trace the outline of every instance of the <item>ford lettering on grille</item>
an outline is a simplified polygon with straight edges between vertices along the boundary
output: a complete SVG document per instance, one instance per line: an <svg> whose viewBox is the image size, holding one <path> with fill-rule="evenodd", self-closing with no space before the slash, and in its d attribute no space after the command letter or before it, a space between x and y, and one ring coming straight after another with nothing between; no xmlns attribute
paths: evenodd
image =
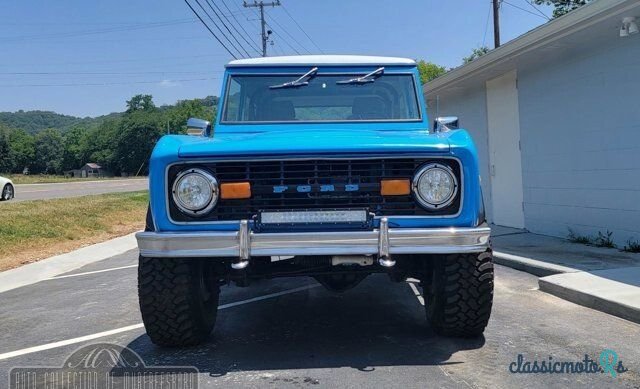
<svg viewBox="0 0 640 389"><path fill-rule="evenodd" d="M308 193L317 193L336 192L342 190L346 192L357 192L360 188L358 184L347 184L339 186L333 185L320 185L316 187L309 185L279 185L273 186L273 193L285 193L289 192Z"/></svg>

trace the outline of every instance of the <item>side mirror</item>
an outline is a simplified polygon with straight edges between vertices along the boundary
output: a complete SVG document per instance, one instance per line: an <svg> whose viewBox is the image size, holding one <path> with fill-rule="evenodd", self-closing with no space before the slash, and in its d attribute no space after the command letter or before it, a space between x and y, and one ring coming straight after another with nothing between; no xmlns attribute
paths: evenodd
<svg viewBox="0 0 640 389"><path fill-rule="evenodd" d="M196 118L189 118L187 121L187 135L196 136L208 136L211 132L211 123L205 120Z"/></svg>
<svg viewBox="0 0 640 389"><path fill-rule="evenodd" d="M455 116L448 116L444 117L437 117L434 121L433 130L435 133L440 132L444 132L459 128L459 118Z"/></svg>

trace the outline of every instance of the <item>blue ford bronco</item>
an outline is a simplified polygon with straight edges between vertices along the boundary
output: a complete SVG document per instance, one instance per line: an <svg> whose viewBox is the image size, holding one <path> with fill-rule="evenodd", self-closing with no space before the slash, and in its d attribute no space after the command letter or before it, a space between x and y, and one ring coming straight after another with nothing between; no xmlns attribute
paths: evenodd
<svg viewBox="0 0 640 389"><path fill-rule="evenodd" d="M468 132L459 129L456 117L436 118L431 131L416 63L411 59L357 56L296 56L237 60L227 64L215 126L201 119L188 120L188 135L167 135L158 142L150 159L150 204L145 231L137 234L139 249L139 302L146 331L154 343L165 346L193 345L206 341L215 324L220 287L230 282L243 287L260 278L311 276L328 289L339 293L354 287L372 273L387 273L394 283L417 278L424 290L426 318L433 329L441 335L466 337L482 335L490 316L493 296L493 269L489 227L485 220L476 150Z"/></svg>

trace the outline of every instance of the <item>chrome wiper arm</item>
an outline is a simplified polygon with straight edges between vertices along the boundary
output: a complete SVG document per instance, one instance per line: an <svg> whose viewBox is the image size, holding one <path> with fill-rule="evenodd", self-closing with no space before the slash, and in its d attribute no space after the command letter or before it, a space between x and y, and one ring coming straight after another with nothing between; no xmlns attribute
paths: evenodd
<svg viewBox="0 0 640 389"><path fill-rule="evenodd" d="M361 84L370 83L374 82L377 77L381 76L384 72L384 67L381 67L363 76L346 80L337 81L336 84Z"/></svg>
<svg viewBox="0 0 640 389"><path fill-rule="evenodd" d="M269 86L270 89L290 88L295 87L305 86L309 84L308 80L309 81L317 75L318 69L316 66L297 79L292 81L281 84ZM307 81L302 81L305 80Z"/></svg>

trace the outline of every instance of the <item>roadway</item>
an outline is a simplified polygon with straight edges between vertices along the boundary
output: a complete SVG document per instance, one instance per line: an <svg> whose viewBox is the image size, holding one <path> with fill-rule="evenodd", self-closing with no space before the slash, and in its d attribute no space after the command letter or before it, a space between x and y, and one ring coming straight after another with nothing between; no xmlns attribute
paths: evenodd
<svg viewBox="0 0 640 389"><path fill-rule="evenodd" d="M61 366L73 351L88 343L109 342L128 347L140 355L147 365L174 366L193 365L199 370L200 387L294 387L413 388L614 387L640 388L640 325L571 303L539 291L536 276L496 265L495 301L492 316L484 337L477 339L453 339L437 336L427 324L420 289L410 282L391 283L385 275L371 276L354 289L342 294L327 291L308 278L261 281L249 288L223 287L217 324L210 340L202 346L180 349L163 349L152 344L141 326L136 290L137 253L133 250L45 281L0 293L0 382L7 382L9 369L18 366ZM629 370L614 378L608 374L512 374L508 368L520 353L527 360L582 361L586 353L595 360L603 349L613 349Z"/></svg>
<svg viewBox="0 0 640 389"><path fill-rule="evenodd" d="M74 181L58 183L28 184L19 184L15 185L15 198L11 201L40 200L58 198L65 198L108 193L137 191L148 189L148 178L135 179L131 179L124 179L80 181Z"/></svg>

